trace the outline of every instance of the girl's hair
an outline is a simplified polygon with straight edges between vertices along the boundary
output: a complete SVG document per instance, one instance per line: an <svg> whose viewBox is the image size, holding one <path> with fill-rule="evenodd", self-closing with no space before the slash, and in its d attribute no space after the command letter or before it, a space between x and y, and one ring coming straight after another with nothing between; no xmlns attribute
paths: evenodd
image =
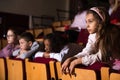
<svg viewBox="0 0 120 80"><path fill-rule="evenodd" d="M15 35L16 36L23 34L21 33L23 32L14 28L9 28L8 31L11 30Z"/></svg>
<svg viewBox="0 0 120 80"><path fill-rule="evenodd" d="M31 41L34 42L35 40L33 35L29 32L25 32L20 35L20 40L21 38L26 40L27 42Z"/></svg>
<svg viewBox="0 0 120 80"><path fill-rule="evenodd" d="M120 53L120 50L117 48L120 47L120 38L119 40L120 34L120 30L119 28L112 25L110 23L109 15L107 11L103 7L99 7L97 8L96 8L98 12L98 14L95 10L91 9L86 13L89 14L89 13L93 14L93 15L97 20L99 24L97 27L98 27L98 31L96 33L96 40L95 47L96 45L96 50L95 52L99 51L97 50L99 49L101 50L102 56L102 60L105 61L109 61L109 57L113 54L115 54L115 52L118 53ZM102 15L103 19L101 17Z"/></svg>
<svg viewBox="0 0 120 80"><path fill-rule="evenodd" d="M62 48L63 50L63 48L68 42L67 38L66 38L64 33L60 32L53 32L55 33L51 33L45 36L44 39L45 40L49 40L50 41L50 45L51 51L49 52L56 52L57 53L61 51Z"/></svg>

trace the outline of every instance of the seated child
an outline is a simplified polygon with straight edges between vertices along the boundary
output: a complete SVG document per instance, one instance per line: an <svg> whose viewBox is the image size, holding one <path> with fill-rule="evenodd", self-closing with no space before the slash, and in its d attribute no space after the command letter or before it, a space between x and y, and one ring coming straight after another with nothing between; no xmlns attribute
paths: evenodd
<svg viewBox="0 0 120 80"><path fill-rule="evenodd" d="M35 40L32 34L28 32L23 32L25 33L22 33L19 40L20 48L21 49L16 50L13 52L13 56L17 58L24 59L30 57L31 57L31 55L37 51L39 47L39 45Z"/></svg>
<svg viewBox="0 0 120 80"><path fill-rule="evenodd" d="M19 36L22 32L12 28L11 28L9 29L8 29L6 37L7 39L7 43L8 43L0 52L0 57L5 57L3 58L10 57L11 57L13 52L14 51L18 49L19 49L18 36L19 38Z"/></svg>
<svg viewBox="0 0 120 80"><path fill-rule="evenodd" d="M35 58L38 57L53 58L59 61L64 61L65 59L74 55L78 53L76 52L80 52L82 50L78 44L73 43L69 43L67 39L68 38L66 38L64 33L62 34L60 33L59 35L59 32L53 32L55 33L51 33L45 36L44 38L44 42L43 45L44 43L44 48L43 49L45 50L41 50L35 54Z"/></svg>

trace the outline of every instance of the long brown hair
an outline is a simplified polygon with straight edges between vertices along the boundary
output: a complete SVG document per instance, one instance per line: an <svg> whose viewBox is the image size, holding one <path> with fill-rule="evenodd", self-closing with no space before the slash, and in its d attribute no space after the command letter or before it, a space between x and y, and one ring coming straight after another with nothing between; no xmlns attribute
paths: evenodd
<svg viewBox="0 0 120 80"><path fill-rule="evenodd" d="M112 54L116 53L120 53L120 50L117 48L120 47L120 39L119 40L120 34L120 29L110 24L110 21L108 12L102 7L98 7L99 11L99 12L102 16L104 19L103 21L100 17L95 11L91 10L88 11L87 14L92 13L96 19L97 19L99 24L98 29L98 31L96 33L96 40L95 44L96 48L96 53L100 48L100 50L102 54L102 61L109 61L110 57L112 57ZM119 41L117 41L118 39Z"/></svg>

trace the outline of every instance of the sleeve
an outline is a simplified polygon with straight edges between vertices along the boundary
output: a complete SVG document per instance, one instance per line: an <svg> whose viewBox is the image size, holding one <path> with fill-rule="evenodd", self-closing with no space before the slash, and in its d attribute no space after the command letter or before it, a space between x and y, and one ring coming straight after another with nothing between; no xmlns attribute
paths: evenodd
<svg viewBox="0 0 120 80"><path fill-rule="evenodd" d="M40 45L36 42L34 42L31 48L28 52L23 54L24 55L24 59L25 58L29 57L38 50L39 46Z"/></svg>
<svg viewBox="0 0 120 80"><path fill-rule="evenodd" d="M71 23L70 27L73 28L77 27L79 30L80 32L81 28L79 24L79 20L81 20L77 17L80 15L77 14L74 19L72 25Z"/></svg>
<svg viewBox="0 0 120 80"><path fill-rule="evenodd" d="M67 54L69 49L67 47L63 48L60 52L61 53L50 53L50 58L53 58L61 62L63 57L64 57L65 54Z"/></svg>
<svg viewBox="0 0 120 80"><path fill-rule="evenodd" d="M43 57L44 52L40 52L40 51L36 53L34 57L36 58L37 57Z"/></svg>
<svg viewBox="0 0 120 80"><path fill-rule="evenodd" d="M92 65L93 63L97 61L101 61L101 59L102 61L101 56L102 58L100 50L95 54L87 55L83 57L82 58L82 64L88 66L88 65Z"/></svg>
<svg viewBox="0 0 120 80"><path fill-rule="evenodd" d="M9 57L12 53L11 45L9 43L7 46L3 48L0 52L0 57Z"/></svg>
<svg viewBox="0 0 120 80"><path fill-rule="evenodd" d="M81 51L83 52L81 52L74 56L78 58L81 57L82 57L89 54L92 54L94 51L95 46L94 45L95 41L93 35L89 35L87 45L86 43L86 47Z"/></svg>
<svg viewBox="0 0 120 80"><path fill-rule="evenodd" d="M17 56L20 51L20 49L16 50L12 53L13 56Z"/></svg>

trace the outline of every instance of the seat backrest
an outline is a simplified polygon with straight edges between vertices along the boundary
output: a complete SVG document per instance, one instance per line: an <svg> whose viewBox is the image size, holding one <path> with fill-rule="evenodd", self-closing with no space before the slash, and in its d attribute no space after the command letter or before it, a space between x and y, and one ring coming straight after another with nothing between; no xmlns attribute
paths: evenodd
<svg viewBox="0 0 120 80"><path fill-rule="evenodd" d="M4 58L0 58L0 80L6 80L7 76L6 67L5 59Z"/></svg>
<svg viewBox="0 0 120 80"><path fill-rule="evenodd" d="M64 32L65 31L65 27L57 27L53 29L56 31L60 31Z"/></svg>
<svg viewBox="0 0 120 80"><path fill-rule="evenodd" d="M56 68L56 64L55 66L56 61L50 61L49 64L51 77L51 80L58 80L57 74L55 73L57 73Z"/></svg>
<svg viewBox="0 0 120 80"><path fill-rule="evenodd" d="M62 79L62 75L61 66L61 62L56 62L56 68L57 72L56 70L57 74L58 80L61 80ZM68 80L69 80L69 79L68 78Z"/></svg>
<svg viewBox="0 0 120 80"><path fill-rule="evenodd" d="M34 29L35 38L37 38L43 31L43 29L39 29L41 28L37 29Z"/></svg>
<svg viewBox="0 0 120 80"><path fill-rule="evenodd" d="M8 80L24 80L25 78L24 66L24 62L21 60L16 60L7 58L6 60L7 62L8 76Z"/></svg>
<svg viewBox="0 0 120 80"><path fill-rule="evenodd" d="M81 43L86 44L88 39L89 34L87 30L88 29L81 29L81 31L80 31L78 36L77 43Z"/></svg>
<svg viewBox="0 0 120 80"><path fill-rule="evenodd" d="M7 44L7 39L1 39L1 40L0 44L1 43L0 47L1 45L1 49L5 47Z"/></svg>
<svg viewBox="0 0 120 80"><path fill-rule="evenodd" d="M39 38L41 39L35 39L37 42L42 43L43 42L43 38Z"/></svg>
<svg viewBox="0 0 120 80"><path fill-rule="evenodd" d="M109 67L101 67L100 71L101 73L101 80L109 80Z"/></svg>
<svg viewBox="0 0 120 80"><path fill-rule="evenodd" d="M110 76L110 80L120 80L120 73L111 73Z"/></svg>
<svg viewBox="0 0 120 80"><path fill-rule="evenodd" d="M65 21L61 21L62 26L67 26L71 25L72 21L70 20L63 20Z"/></svg>
<svg viewBox="0 0 120 80"><path fill-rule="evenodd" d="M53 32L52 28L44 28L43 30L44 36L48 34Z"/></svg>
<svg viewBox="0 0 120 80"><path fill-rule="evenodd" d="M52 23L53 28L57 27L61 27L61 21L56 21Z"/></svg>
<svg viewBox="0 0 120 80"><path fill-rule="evenodd" d="M75 68L75 72L76 80L97 80L96 76L96 72L94 70L82 69Z"/></svg>
<svg viewBox="0 0 120 80"><path fill-rule="evenodd" d="M27 80L49 80L49 78L48 73L49 73L47 69L47 65L43 63L29 62L31 61L25 60L26 72L26 76Z"/></svg>
<svg viewBox="0 0 120 80"><path fill-rule="evenodd" d="M26 32L29 32L34 35L34 29L28 29L30 30L26 30Z"/></svg>
<svg viewBox="0 0 120 80"><path fill-rule="evenodd" d="M79 68L75 68L75 73L72 75L66 74L68 75L64 74L62 76L62 80L97 80L95 71L93 70L83 69Z"/></svg>

